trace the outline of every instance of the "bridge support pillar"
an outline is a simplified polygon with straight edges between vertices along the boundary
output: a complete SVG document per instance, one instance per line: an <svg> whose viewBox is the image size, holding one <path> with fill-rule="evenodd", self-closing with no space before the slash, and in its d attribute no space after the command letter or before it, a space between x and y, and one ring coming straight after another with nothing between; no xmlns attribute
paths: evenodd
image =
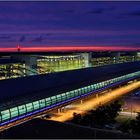
<svg viewBox="0 0 140 140"><path fill-rule="evenodd" d="M111 90L113 89L109 89L109 92L113 91Z"/></svg>
<svg viewBox="0 0 140 140"><path fill-rule="evenodd" d="M83 100L80 100L80 103L83 104Z"/></svg>
<svg viewBox="0 0 140 140"><path fill-rule="evenodd" d="M64 108L66 107L63 107L59 110L62 110L60 111L64 113L66 109Z"/></svg>
<svg viewBox="0 0 140 140"><path fill-rule="evenodd" d="M90 62L92 57L92 53L81 53L81 55L84 59L84 67L91 67L92 66L91 62Z"/></svg>
<svg viewBox="0 0 140 140"><path fill-rule="evenodd" d="M98 96L100 95L96 94L96 98L100 97Z"/></svg>
<svg viewBox="0 0 140 140"><path fill-rule="evenodd" d="M61 113L61 108L58 108L57 111L57 113Z"/></svg>
<svg viewBox="0 0 140 140"><path fill-rule="evenodd" d="M37 73L37 56L31 55L15 55L17 56L13 56L13 58L21 62L25 63L25 74L28 75L36 75Z"/></svg>

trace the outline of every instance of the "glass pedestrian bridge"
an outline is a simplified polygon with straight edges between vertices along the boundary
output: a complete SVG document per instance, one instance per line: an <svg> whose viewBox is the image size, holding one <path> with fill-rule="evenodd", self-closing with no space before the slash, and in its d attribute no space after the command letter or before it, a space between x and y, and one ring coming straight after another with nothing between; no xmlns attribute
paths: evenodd
<svg viewBox="0 0 140 140"><path fill-rule="evenodd" d="M73 90L65 92L65 93L58 94L54 96L47 97L40 100L38 100L24 104L19 105L12 108L8 108L5 110L1 110L0 113L0 126L2 126L4 125L26 117L31 116L44 111L51 109L60 105L64 105L66 103L70 103L70 102L81 98L82 100L82 97L87 96L106 89L111 87L116 86L122 83L125 83L132 80L140 78L140 71L139 71L132 73L128 74L118 77L104 81L94 84L93 84L83 87Z"/></svg>

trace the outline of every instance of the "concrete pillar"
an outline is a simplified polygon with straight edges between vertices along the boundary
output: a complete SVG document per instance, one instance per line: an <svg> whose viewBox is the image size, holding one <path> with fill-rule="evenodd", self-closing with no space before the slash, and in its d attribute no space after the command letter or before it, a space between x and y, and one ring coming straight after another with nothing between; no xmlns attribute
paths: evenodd
<svg viewBox="0 0 140 140"><path fill-rule="evenodd" d="M80 100L80 103L83 104L83 100Z"/></svg>
<svg viewBox="0 0 140 140"><path fill-rule="evenodd" d="M81 53L81 54L84 59L84 66L86 67L90 67L91 65L90 60L91 62L92 54L93 53Z"/></svg>
<svg viewBox="0 0 140 140"><path fill-rule="evenodd" d="M59 107L57 110L57 113L61 113L61 109Z"/></svg>
<svg viewBox="0 0 140 140"><path fill-rule="evenodd" d="M64 113L66 109L65 110L65 106L61 108L61 112L63 112Z"/></svg>
<svg viewBox="0 0 140 140"><path fill-rule="evenodd" d="M13 58L21 62L24 62L25 64L25 71L26 75L33 75L37 74L37 56L31 55L15 55L17 56L13 56Z"/></svg>
<svg viewBox="0 0 140 140"><path fill-rule="evenodd" d="M113 91L111 90L113 89L109 89L109 92Z"/></svg>
<svg viewBox="0 0 140 140"><path fill-rule="evenodd" d="M100 95L96 94L96 98L98 98L98 96Z"/></svg>

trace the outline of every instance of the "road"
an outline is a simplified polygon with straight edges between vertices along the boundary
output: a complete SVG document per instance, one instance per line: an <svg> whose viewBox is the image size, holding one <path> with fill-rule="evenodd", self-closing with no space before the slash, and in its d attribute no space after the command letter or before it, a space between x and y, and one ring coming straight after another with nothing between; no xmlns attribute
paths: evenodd
<svg viewBox="0 0 140 140"><path fill-rule="evenodd" d="M119 115L133 119L132 118L134 119L135 117L136 119L137 113L131 112L123 112L123 111L119 113Z"/></svg>
<svg viewBox="0 0 140 140"><path fill-rule="evenodd" d="M80 113L82 114L94 108L97 108L100 104L104 104L120 97L123 95L124 95L138 88L140 88L140 81L136 81L136 82L129 84L113 90L94 98L88 99L90 100L84 101L81 105L80 103L75 105L74 106L72 109L65 110L64 112L57 113L57 115L50 118L50 120L58 121L63 122L64 122L72 118L73 116L74 111L76 113Z"/></svg>

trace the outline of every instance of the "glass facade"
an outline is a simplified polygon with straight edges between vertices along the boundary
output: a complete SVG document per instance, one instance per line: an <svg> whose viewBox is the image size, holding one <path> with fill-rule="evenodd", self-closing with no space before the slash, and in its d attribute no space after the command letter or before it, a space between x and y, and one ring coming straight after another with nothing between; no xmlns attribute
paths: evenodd
<svg viewBox="0 0 140 140"><path fill-rule="evenodd" d="M101 66L106 65L114 64L119 63L131 62L135 61L139 61L140 60L140 56L136 55L138 56L131 55L127 55L125 56L119 56L119 58L113 57L106 57L108 56L103 57L99 57L91 59L91 63L93 67Z"/></svg>
<svg viewBox="0 0 140 140"><path fill-rule="evenodd" d="M39 58L37 61L38 70L38 74L50 73L54 72L67 71L67 70L80 69L84 67L84 59L79 55L66 55L64 56L42 56L42 58Z"/></svg>
<svg viewBox="0 0 140 140"><path fill-rule="evenodd" d="M81 54L73 54L69 55L63 55L45 56L37 56L37 59L36 66L30 67L32 66L27 65L25 62L11 63L0 64L0 80L12 78L24 77L25 76L41 74L45 74L57 72L67 71L77 69L81 69L87 67L96 67L101 66L114 64L121 63L137 61L140 61L140 57L139 55L137 56L120 56L119 58L113 57L109 56L111 57L103 56L105 57L90 58L90 60L89 65L85 65L86 60L85 59Z"/></svg>
<svg viewBox="0 0 140 140"><path fill-rule="evenodd" d="M64 102L68 102L73 99L77 97L78 99L81 96L86 96L86 94L90 92L93 93L100 89L107 86L112 86L109 84L115 84L117 82L122 82L124 80L129 80L129 78L133 78L137 76L140 76L140 71L133 73L122 76L105 81L99 83L88 85L88 86L77 89L63 93L53 96L49 97L36 101L24 104L19 106L15 106L14 108L10 108L5 110L0 111L0 123L5 122L12 119L20 117L20 116L35 112L35 111L40 110L44 108L44 109L48 107L54 106L62 103L63 104Z"/></svg>
<svg viewBox="0 0 140 140"><path fill-rule="evenodd" d="M0 80L12 78L14 78L26 76L25 69L25 64L20 63L16 63L14 64L0 64Z"/></svg>

